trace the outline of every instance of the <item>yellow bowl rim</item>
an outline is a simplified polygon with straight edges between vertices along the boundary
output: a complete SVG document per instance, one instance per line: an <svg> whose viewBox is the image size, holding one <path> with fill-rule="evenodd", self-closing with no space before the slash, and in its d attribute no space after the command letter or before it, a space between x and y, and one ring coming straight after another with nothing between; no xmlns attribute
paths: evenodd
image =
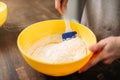
<svg viewBox="0 0 120 80"><path fill-rule="evenodd" d="M19 44L19 39L25 30L26 31L27 29L31 28L34 24L40 24L40 23L47 22L47 21L64 21L62 19L55 19L55 20L45 20L46 21L36 22L36 23L34 23L25 28L24 30L20 32L20 34L18 35L18 38L17 38L17 44L19 49L19 48L22 55L26 56L27 58L31 59L33 61L37 62L38 63L46 64L46 65L67 65L67 64L72 64L72 63L75 63L85 58L85 57L79 59L71 62L67 62L67 63L58 63L58 64L52 64L52 63L48 63L43 61L39 61L39 60L30 57L32 57L26 54L26 52L20 47L20 44ZM86 57L94 53L93 52L91 52L90 53L86 55ZM87 27L86 28L95 36L91 30L88 29ZM82 24L79 24L76 22L79 25L82 25ZM95 40L96 40L96 37L95 37ZM95 42L96 43L96 41ZM84 25L83 25L84 26Z"/></svg>

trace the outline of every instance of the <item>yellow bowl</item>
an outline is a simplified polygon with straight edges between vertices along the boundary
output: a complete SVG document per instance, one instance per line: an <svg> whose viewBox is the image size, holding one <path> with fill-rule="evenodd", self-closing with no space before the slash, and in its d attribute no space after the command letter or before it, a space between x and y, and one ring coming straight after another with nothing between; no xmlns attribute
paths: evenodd
<svg viewBox="0 0 120 80"><path fill-rule="evenodd" d="M44 37L46 37L53 34L59 33L61 34L65 32L65 25L63 20L49 20L41 22L40 22L33 24L29 26L25 29L22 31L18 37L17 43L18 47L22 54L22 55L26 61L31 67L40 72L47 75L54 76L63 76L71 74L75 72L81 68L88 62L91 57L92 57L93 53L88 50L87 56L79 60L72 62L61 64L52 64L46 63L36 60L32 58L28 55L27 56L26 50L32 46L35 42ZM96 43L96 38L92 31L86 27L82 25L75 22L70 22L70 24L73 30L77 31L78 34L80 38L84 39L84 41L85 39L88 46L92 45Z"/></svg>
<svg viewBox="0 0 120 80"><path fill-rule="evenodd" d="M0 27L4 24L7 18L7 5L5 3L1 2L0 3Z"/></svg>

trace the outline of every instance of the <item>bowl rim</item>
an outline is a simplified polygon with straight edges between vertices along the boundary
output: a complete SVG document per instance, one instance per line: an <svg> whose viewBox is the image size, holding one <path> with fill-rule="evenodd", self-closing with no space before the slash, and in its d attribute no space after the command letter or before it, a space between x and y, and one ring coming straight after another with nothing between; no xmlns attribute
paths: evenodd
<svg viewBox="0 0 120 80"><path fill-rule="evenodd" d="M33 25L39 24L44 22L53 21L65 21L61 19L54 19L52 20L47 20L34 23L28 26L20 32L19 36L18 34L17 43L18 49L19 49L21 54L30 59L33 61L35 61L35 62L44 64L49 65L65 65L75 63L85 58L86 57L83 57L74 61L64 63L60 63L56 64L57 63L53 64L55 63L49 63L35 59L30 56L31 55L26 54L26 53L20 46L20 45L19 41L21 36L22 36L23 32L32 27L33 27ZM95 38L95 44L97 41L96 36L94 34L88 27L86 27L83 25L76 22L75 21L76 24L81 25L88 29L92 34ZM91 52L85 56L88 57L90 55L93 55L93 52L89 51ZM73 20L72 22L74 22ZM91 56L91 57L92 57L93 56Z"/></svg>

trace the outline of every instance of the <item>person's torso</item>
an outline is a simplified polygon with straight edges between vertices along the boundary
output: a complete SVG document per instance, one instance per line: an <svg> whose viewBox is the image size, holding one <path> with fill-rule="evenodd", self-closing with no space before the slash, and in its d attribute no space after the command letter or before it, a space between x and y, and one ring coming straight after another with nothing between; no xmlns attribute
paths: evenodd
<svg viewBox="0 0 120 80"><path fill-rule="evenodd" d="M94 32L98 39L99 40L109 36L120 36L120 0L87 0L83 14L82 20L82 24L86 25L87 26Z"/></svg>

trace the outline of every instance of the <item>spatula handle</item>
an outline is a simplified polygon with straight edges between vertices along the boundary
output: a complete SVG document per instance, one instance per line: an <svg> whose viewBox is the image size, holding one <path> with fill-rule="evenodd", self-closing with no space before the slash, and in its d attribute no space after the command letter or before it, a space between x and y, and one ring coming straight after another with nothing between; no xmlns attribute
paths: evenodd
<svg viewBox="0 0 120 80"><path fill-rule="evenodd" d="M64 13L63 18L65 22L66 32L68 32L72 31L71 26L70 28L70 23L69 19L68 15L69 16L67 12L67 10L65 10Z"/></svg>

